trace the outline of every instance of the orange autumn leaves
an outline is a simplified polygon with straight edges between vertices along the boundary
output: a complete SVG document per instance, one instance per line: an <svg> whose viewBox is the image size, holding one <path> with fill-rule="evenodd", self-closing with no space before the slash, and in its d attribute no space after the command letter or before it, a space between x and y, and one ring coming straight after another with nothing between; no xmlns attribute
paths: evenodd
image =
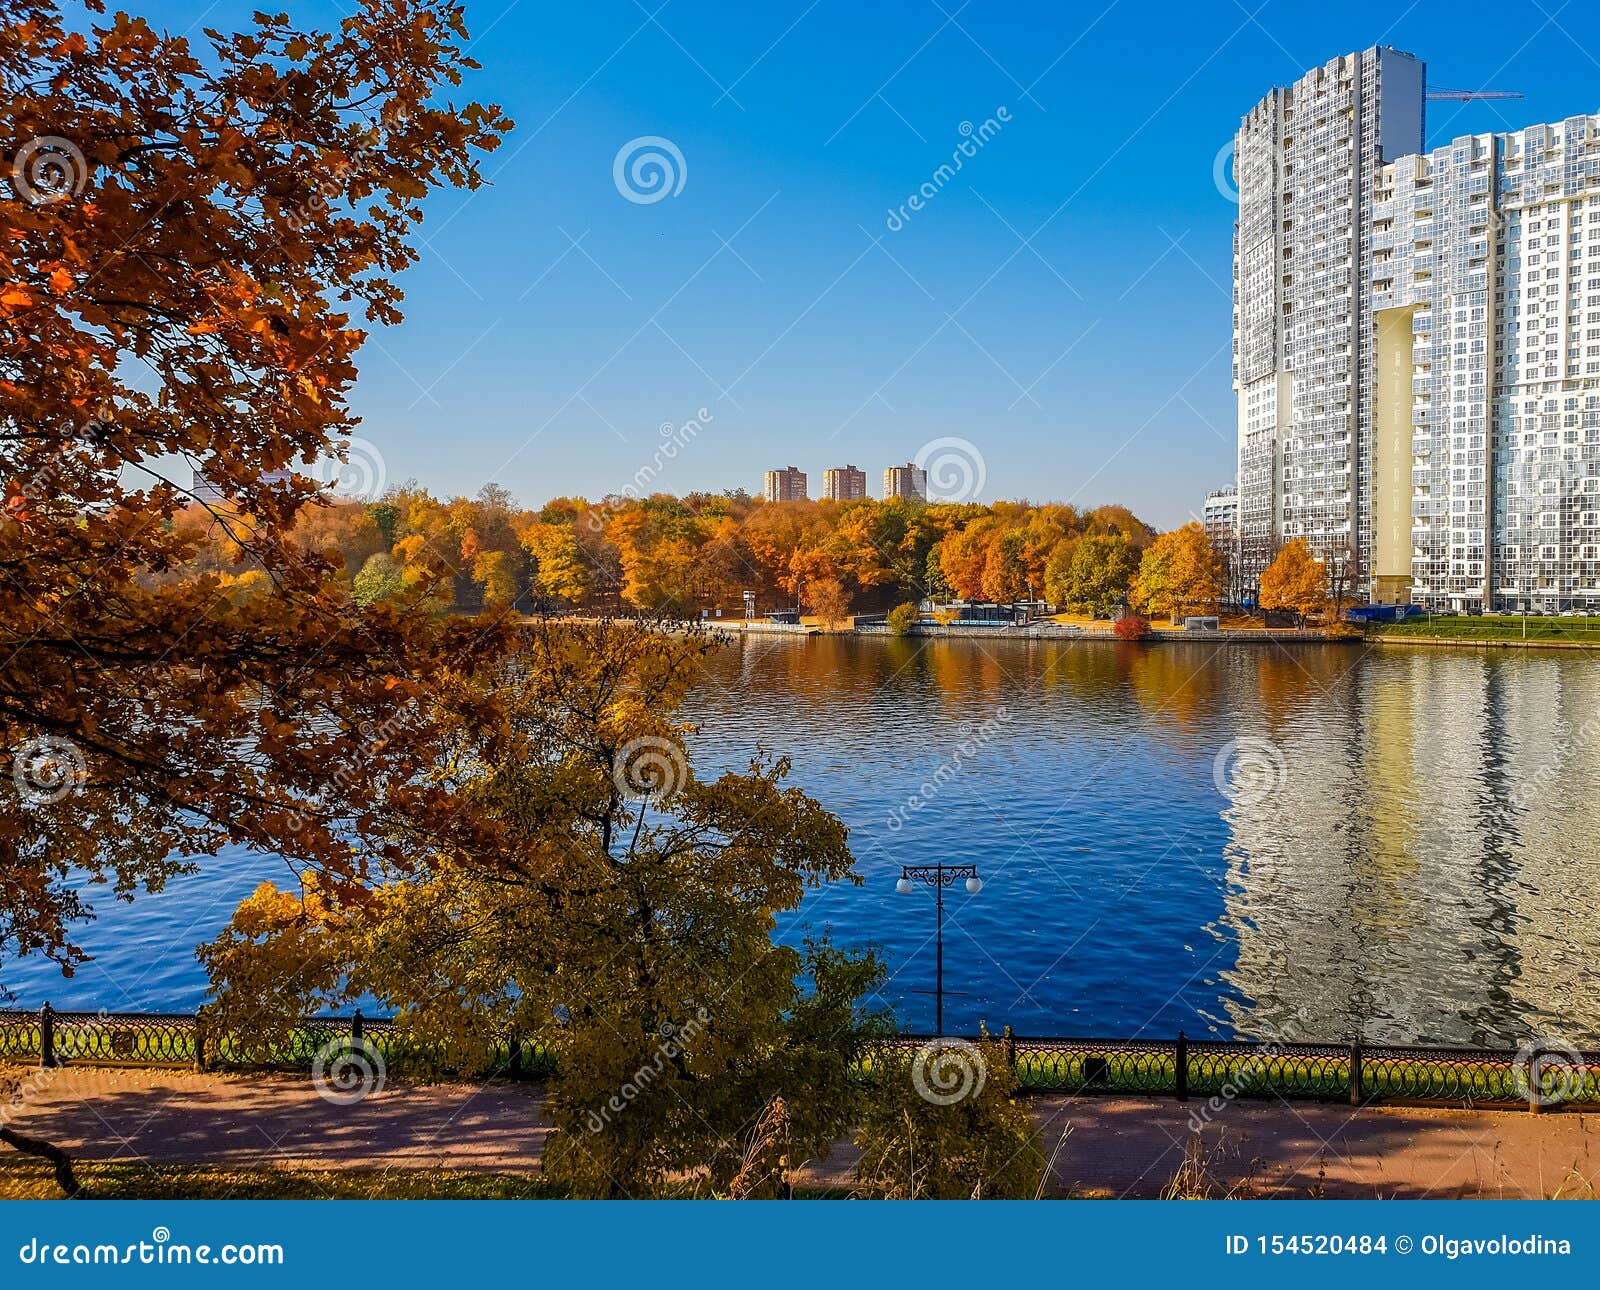
<svg viewBox="0 0 1600 1290"><path fill-rule="evenodd" d="M1124 596L1140 550L1155 534L1123 507L1089 509L1015 502L931 506L899 499L887 501L765 503L741 493L556 499L535 510L521 508L502 487L488 486L474 498L440 499L409 485L373 505L345 502L304 512L293 536L299 546L340 560L363 603L422 595L436 610L551 607L697 614L702 608L742 613L744 592L752 592L761 611L796 605L829 621L925 596L1010 600L1032 593L1064 603L1079 601L1101 613ZM212 534L210 514L200 513L189 521ZM202 551L196 560L215 567L219 556Z"/></svg>
<svg viewBox="0 0 1600 1290"><path fill-rule="evenodd" d="M415 261L421 198L440 185L479 186L478 162L510 125L492 105L437 106L470 68L461 8L448 0L367 0L330 31L299 30L285 17L259 13L247 32L176 36L128 14L45 0L0 0L0 625L0 736L7 758L0 784L0 968L17 951L47 954L70 969L83 873L129 893L177 875L173 857L244 843L336 876L360 869L363 837L380 853L394 809L425 810L439 733L422 720L397 722L425 687L483 666L504 642L493 631L352 604L338 563L292 535L316 513L312 480L274 474L328 456L356 424L347 404L366 327L398 319L396 274ZM41 748L68 748L81 771L47 796L13 791L11 767L33 765ZM206 528L186 521L182 489L196 467L240 500Z"/></svg>

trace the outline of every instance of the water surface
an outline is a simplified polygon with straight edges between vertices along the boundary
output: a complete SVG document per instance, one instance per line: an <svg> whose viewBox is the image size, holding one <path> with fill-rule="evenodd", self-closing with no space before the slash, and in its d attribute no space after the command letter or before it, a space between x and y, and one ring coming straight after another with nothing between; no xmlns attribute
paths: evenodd
<svg viewBox="0 0 1600 1290"><path fill-rule="evenodd" d="M1274 647L1006 640L770 637L736 644L712 659L691 703L699 770L741 765L756 747L793 757L793 779L845 818L864 884L815 892L781 928L785 938L827 925L841 943L876 943L894 972L882 1000L918 1030L933 1024L933 893L895 893L901 863L976 863L987 885L972 897L958 884L946 898L946 1028L1011 1025L1022 1034L1229 1035L1517 1043L1535 1034L1600 1044L1600 806L1594 786L1600 723L1600 664L1583 654L1322 646ZM28 1003L188 1010L204 989L191 949L219 929L235 901L282 863L232 852L133 907L99 899L101 917L81 938L97 959L65 983L44 964L10 963L5 978Z"/></svg>

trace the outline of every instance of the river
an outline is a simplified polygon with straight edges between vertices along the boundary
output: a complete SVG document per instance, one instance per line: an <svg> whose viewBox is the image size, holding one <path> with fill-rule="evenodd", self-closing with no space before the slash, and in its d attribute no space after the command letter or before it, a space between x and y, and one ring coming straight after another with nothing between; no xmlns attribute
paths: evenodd
<svg viewBox="0 0 1600 1290"><path fill-rule="evenodd" d="M793 780L846 819L864 884L815 892L779 928L787 940L827 926L841 944L876 944L892 972L880 1002L916 1030L932 1028L935 908L931 888L895 892L902 862L976 864L985 884L977 895L952 886L945 908L946 1029L1012 1026L1021 1034L1290 1037L1518 1044L1533 1035L1600 1044L1600 793L1600 668L1584 654L1353 646L1137 645L1095 641L757 637L714 655L691 701L697 772L741 764L756 747L793 757ZM96 957L68 982L43 963L8 963L5 978L25 1005L190 1010L204 990L192 947L216 932L237 900L280 862L229 852L159 895L124 906L104 896L81 941Z"/></svg>

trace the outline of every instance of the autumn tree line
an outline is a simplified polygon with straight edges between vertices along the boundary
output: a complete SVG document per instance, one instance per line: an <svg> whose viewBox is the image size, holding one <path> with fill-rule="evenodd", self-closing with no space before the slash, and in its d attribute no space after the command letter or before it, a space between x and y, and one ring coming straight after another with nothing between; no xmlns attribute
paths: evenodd
<svg viewBox="0 0 1600 1290"><path fill-rule="evenodd" d="M1195 522L1160 535L1124 507L1009 502L932 505L909 499L769 503L739 491L639 498L557 498L536 511L521 507L506 489L490 483L475 496L442 500L410 483L371 503L334 498L300 511L292 541L309 558L330 560L362 606L417 598L437 612L524 611L637 612L695 618L703 610L742 613L744 592L753 592L760 611L794 607L830 621L912 605L925 599L1007 603L1037 597L1067 612L1111 617L1127 609L1153 617L1213 613L1234 602L1232 552ZM239 517L195 504L176 521L198 539L197 555L168 576L213 573L236 600L262 591L271 580L234 535ZM1282 545L1259 581L1259 606L1292 611L1303 620L1349 598L1341 570L1325 567L1299 538Z"/></svg>
<svg viewBox="0 0 1600 1290"><path fill-rule="evenodd" d="M356 601L367 606L419 594L437 609L472 612L503 607L697 616L702 609L742 612L744 591L753 592L760 610L796 607L826 618L881 611L907 600L1017 601L1029 595L1104 615L1121 603L1155 532L1123 506L1080 509L1058 503L929 504L907 499L768 503L740 491L637 498L558 498L535 510L521 507L504 488L489 484L473 497L444 500L408 484L369 504L339 499L300 512L291 539L304 553L337 561ZM218 575L238 598L267 586L267 575L235 541L227 513L196 505L177 521L202 539L195 561L172 572L186 578L198 569Z"/></svg>

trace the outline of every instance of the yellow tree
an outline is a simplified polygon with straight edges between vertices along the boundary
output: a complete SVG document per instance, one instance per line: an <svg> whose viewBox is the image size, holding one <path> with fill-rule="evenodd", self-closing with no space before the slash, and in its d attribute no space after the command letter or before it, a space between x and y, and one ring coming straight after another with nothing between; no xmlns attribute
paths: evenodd
<svg viewBox="0 0 1600 1290"><path fill-rule="evenodd" d="M436 692L446 718L459 718L457 756L441 760L432 775L453 794L452 812L481 824L468 847L438 837L441 812L396 818L416 847L406 862L372 872L362 894L311 884L291 893L265 885L240 907L227 930L202 952L217 996L208 1013L217 1028L283 1034L306 1012L371 996L398 1013L410 1040L459 1069L492 1069L494 1036L517 1035L555 1057L546 1107L556 1126L545 1166L581 1196L638 1195L700 1170L721 1190L741 1171L745 1135L774 1096L787 1102L792 1160L820 1159L855 1122L860 1099L855 1065L881 1024L861 1003L882 982L879 961L812 940L801 947L775 943L773 933L811 889L857 881L843 823L786 780L790 763L757 758L742 768L701 778L686 743L681 708L713 642L699 631L669 635L647 625L533 622L495 681L485 721L481 682Z"/></svg>
<svg viewBox="0 0 1600 1290"><path fill-rule="evenodd" d="M536 587L545 596L567 601L578 601L589 588L590 578L580 545L577 527L574 523L553 523L535 521L523 527L520 536L523 547L535 563L533 578Z"/></svg>
<svg viewBox="0 0 1600 1290"><path fill-rule="evenodd" d="M1286 609L1294 612L1303 624L1308 614L1323 612L1328 602L1328 579L1324 564L1313 556L1304 538L1297 537L1287 542L1274 561L1262 574L1260 582L1260 604L1265 609Z"/></svg>
<svg viewBox="0 0 1600 1290"><path fill-rule="evenodd" d="M1169 615L1175 619L1187 613L1214 611L1221 597L1221 569L1217 555L1200 523L1192 522L1177 529L1160 535L1144 553L1130 596L1134 607L1149 615Z"/></svg>

